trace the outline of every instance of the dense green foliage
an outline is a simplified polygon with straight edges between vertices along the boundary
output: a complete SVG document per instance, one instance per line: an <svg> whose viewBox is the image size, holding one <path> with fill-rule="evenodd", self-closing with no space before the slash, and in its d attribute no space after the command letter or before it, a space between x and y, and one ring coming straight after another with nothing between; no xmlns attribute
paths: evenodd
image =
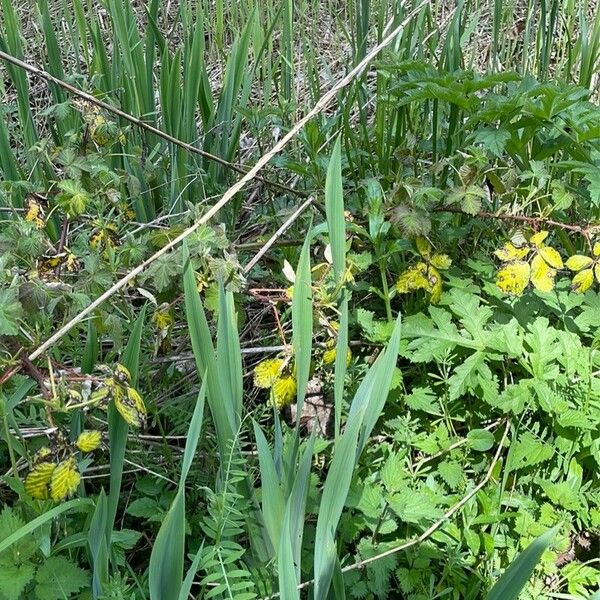
<svg viewBox="0 0 600 600"><path fill-rule="evenodd" d="M35 3L35 8L1 0L0 167L0 600L250 598L342 598L598 600L600 592L600 109L600 11L592 0L405 2L390 0L253 0L138 4L116 0ZM403 21L401 32L267 166L208 223L188 229L346 73ZM145 269L81 320L80 311L146 260ZM85 97L15 63L16 57L91 96ZM41 353L35 350L71 319L74 324ZM185 231L183 244L169 245Z"/></svg>

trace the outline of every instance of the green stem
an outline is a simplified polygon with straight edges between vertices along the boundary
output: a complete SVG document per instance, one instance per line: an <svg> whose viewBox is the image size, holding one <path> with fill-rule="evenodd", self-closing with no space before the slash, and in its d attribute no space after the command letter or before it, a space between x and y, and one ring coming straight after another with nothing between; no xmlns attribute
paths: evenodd
<svg viewBox="0 0 600 600"><path fill-rule="evenodd" d="M385 269L383 262L380 259L379 263L382 285L386 311L387 318L390 323L393 319L390 300L389 291Z"/></svg>
<svg viewBox="0 0 600 600"><path fill-rule="evenodd" d="M8 448L11 463L14 477L18 475L17 467L17 463L12 444L10 432L8 425L8 421L6 415L3 418L6 441Z"/></svg>

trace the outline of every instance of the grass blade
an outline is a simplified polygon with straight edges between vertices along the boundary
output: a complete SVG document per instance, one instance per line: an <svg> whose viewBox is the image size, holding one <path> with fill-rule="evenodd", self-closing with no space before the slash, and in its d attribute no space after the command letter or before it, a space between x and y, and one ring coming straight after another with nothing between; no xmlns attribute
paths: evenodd
<svg viewBox="0 0 600 600"><path fill-rule="evenodd" d="M88 534L88 543L90 550L92 566L92 588L93 598L101 597L104 586L108 581L109 576L107 539L105 534L107 526L108 509L107 498L103 489L101 491L97 500L95 509L92 518Z"/></svg>
<svg viewBox="0 0 600 600"><path fill-rule="evenodd" d="M307 385L309 379L312 348L313 320L311 267L310 262L310 242L311 236L307 236L303 245L296 273L293 292L292 309L293 342L296 370L297 394L297 410L296 425L299 426Z"/></svg>
<svg viewBox="0 0 600 600"><path fill-rule="evenodd" d="M59 505L47 511L26 524L10 535L0 541L0 554L12 545L24 537L30 534L38 528L59 515L72 509L79 511L83 510L88 511L93 505L93 501L88 498L77 498Z"/></svg>
<svg viewBox="0 0 600 600"><path fill-rule="evenodd" d="M555 526L534 540L524 551L519 554L492 588L486 597L486 600L516 600L531 576L543 553L549 546L555 537L561 526Z"/></svg>
<svg viewBox="0 0 600 600"><path fill-rule="evenodd" d="M109 445L110 453L110 490L107 503L106 536L107 546L109 549L120 496L124 458L129 426L121 416L113 403L110 403L108 411ZM122 364L130 371L132 386L136 386L138 377L141 340L147 305L144 306L135 323L130 337L122 358Z"/></svg>
<svg viewBox="0 0 600 600"><path fill-rule="evenodd" d="M161 526L152 549L149 566L149 584L151 600L171 600L174 595L178 596L182 585L184 566L185 542L185 483L196 451L202 428L206 385L205 376L197 399L195 408L188 432L177 493Z"/></svg>
<svg viewBox="0 0 600 600"><path fill-rule="evenodd" d="M325 190L325 203L326 215L329 232L329 240L332 254L334 275L338 286L343 283L345 271L345 226L341 163L341 147L340 138L338 137L332 153L327 172Z"/></svg>
<svg viewBox="0 0 600 600"><path fill-rule="evenodd" d="M274 461L267 441L261 429L256 422L253 422L255 436L259 460L261 479L261 487L262 511L265 524L272 546L273 553L275 554L279 546L285 509L285 500L278 476L277 475Z"/></svg>

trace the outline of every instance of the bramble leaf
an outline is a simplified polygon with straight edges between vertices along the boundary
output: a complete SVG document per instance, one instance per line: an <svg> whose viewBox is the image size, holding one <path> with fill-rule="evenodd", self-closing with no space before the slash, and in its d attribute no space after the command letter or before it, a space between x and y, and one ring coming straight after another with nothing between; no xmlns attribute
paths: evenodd
<svg viewBox="0 0 600 600"><path fill-rule="evenodd" d="M571 270L576 272L586 268L590 267L594 261L590 257L583 255L573 255L567 259L566 264L567 268Z"/></svg>

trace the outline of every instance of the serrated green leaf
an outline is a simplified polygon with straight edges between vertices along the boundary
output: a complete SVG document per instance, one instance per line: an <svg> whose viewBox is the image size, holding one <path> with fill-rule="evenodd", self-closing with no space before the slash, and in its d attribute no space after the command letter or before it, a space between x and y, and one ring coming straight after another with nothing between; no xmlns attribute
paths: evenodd
<svg viewBox="0 0 600 600"><path fill-rule="evenodd" d="M22 307L19 301L18 288L10 288L0 289L0 335L18 335L19 331L19 320L22 315Z"/></svg>
<svg viewBox="0 0 600 600"><path fill-rule="evenodd" d="M69 560L61 556L52 556L45 559L44 563L38 568L36 575L36 586L35 591L39 600L63 600L89 586L89 577L87 572L79 567Z"/></svg>

